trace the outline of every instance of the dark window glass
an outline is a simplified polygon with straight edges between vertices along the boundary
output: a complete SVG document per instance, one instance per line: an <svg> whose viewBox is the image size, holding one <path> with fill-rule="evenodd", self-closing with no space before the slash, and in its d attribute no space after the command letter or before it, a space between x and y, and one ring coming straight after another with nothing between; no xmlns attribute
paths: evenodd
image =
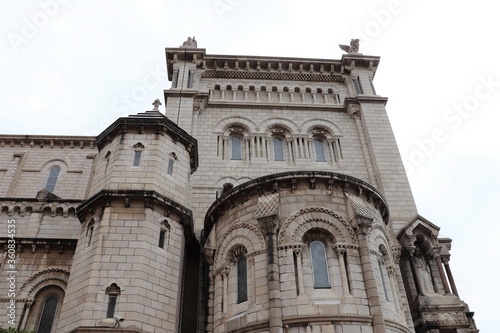
<svg viewBox="0 0 500 333"><path fill-rule="evenodd" d="M316 155L316 161L319 162L326 162L325 152L324 149L324 142L318 139L314 139L314 144Z"/></svg>
<svg viewBox="0 0 500 333"><path fill-rule="evenodd" d="M55 188L58 178L60 171L59 167L55 167L55 166L50 169L50 171L49 176L46 183L45 189L50 192L54 192Z"/></svg>
<svg viewBox="0 0 500 333"><path fill-rule="evenodd" d="M314 284L314 288L330 288L326 255L325 247L323 243L319 241L315 241L311 243L310 248L312 261Z"/></svg>
<svg viewBox="0 0 500 333"><path fill-rule="evenodd" d="M50 296L44 303L41 317L39 325L36 333L50 333L53 324L58 303L58 299L54 296Z"/></svg>
<svg viewBox="0 0 500 333"><path fill-rule="evenodd" d="M158 246L163 249L164 247L165 240L166 230L162 230L160 231L159 240L159 244Z"/></svg>
<svg viewBox="0 0 500 333"><path fill-rule="evenodd" d="M88 238L88 242L87 246L90 246L93 234L94 229L94 225L93 223L88 227L87 234Z"/></svg>
<svg viewBox="0 0 500 333"><path fill-rule="evenodd" d="M188 74L188 81L187 88L192 88L193 86L194 75L194 71L192 70L190 70Z"/></svg>
<svg viewBox="0 0 500 333"><path fill-rule="evenodd" d="M107 310L106 318L113 318L114 316L115 308L118 295L116 294L110 294L109 297L108 305Z"/></svg>
<svg viewBox="0 0 500 333"><path fill-rule="evenodd" d="M135 151L134 159L133 164L133 166L139 166L140 164L141 155L142 151Z"/></svg>
<svg viewBox="0 0 500 333"><path fill-rule="evenodd" d="M283 145L283 141L282 140L278 138L274 138L273 140L274 152L274 156L276 161L283 161L284 159Z"/></svg>
<svg viewBox="0 0 500 333"><path fill-rule="evenodd" d="M232 151L231 158L233 160L241 160L241 139L237 137L231 137L231 153Z"/></svg>
<svg viewBox="0 0 500 333"><path fill-rule="evenodd" d="M239 303L243 302L247 300L247 260L245 256L243 256L238 259L237 264L238 287L237 303Z"/></svg>
<svg viewBox="0 0 500 333"><path fill-rule="evenodd" d="M173 174L173 170L174 162L173 160L169 160L167 169L167 173L168 175L172 175Z"/></svg>
<svg viewBox="0 0 500 333"><path fill-rule="evenodd" d="M172 83L172 88L177 88L179 74L179 70L175 70L173 74Z"/></svg>

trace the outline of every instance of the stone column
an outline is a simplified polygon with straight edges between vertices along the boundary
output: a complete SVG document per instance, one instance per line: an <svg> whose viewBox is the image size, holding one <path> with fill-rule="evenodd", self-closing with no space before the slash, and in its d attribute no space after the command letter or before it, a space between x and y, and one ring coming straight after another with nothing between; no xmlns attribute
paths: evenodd
<svg viewBox="0 0 500 333"><path fill-rule="evenodd" d="M33 300L27 300L24 306L24 312L21 319L21 322L20 322L18 327L22 330L26 329L27 322L30 314L31 307L33 303Z"/></svg>
<svg viewBox="0 0 500 333"><path fill-rule="evenodd" d="M412 274L416 289L418 295L422 295L423 291L420 279L417 273L414 261L415 246L410 246L406 248L408 252L409 258L408 256L408 261L409 261Z"/></svg>
<svg viewBox="0 0 500 333"><path fill-rule="evenodd" d="M440 277L442 283L444 288L445 294L451 294L450 289L446 275L443 269L443 265L441 261L440 252L440 247L435 247L433 252L435 261L437 266Z"/></svg>
<svg viewBox="0 0 500 333"><path fill-rule="evenodd" d="M296 161L299 157L300 159L299 148L299 139L301 138L295 138L294 140L294 144L293 147L294 145L295 156L294 154Z"/></svg>
<svg viewBox="0 0 500 333"><path fill-rule="evenodd" d="M293 140L291 139L286 139L288 150L289 159L288 159L290 163L293 162L294 162L293 147Z"/></svg>
<svg viewBox="0 0 500 333"><path fill-rule="evenodd" d="M306 153L306 158L311 159L312 153L311 155L312 147L312 140L313 142L312 138L307 138L306 141L307 150Z"/></svg>
<svg viewBox="0 0 500 333"><path fill-rule="evenodd" d="M335 153L333 147L334 141L332 140L328 140L326 141L328 146L331 157L331 161L330 159L329 164L336 162L336 158Z"/></svg>
<svg viewBox="0 0 500 333"><path fill-rule="evenodd" d="M229 143L229 139L228 137L224 137L223 140L223 149L222 154L223 160L229 158L227 158L229 150L228 145L229 147L228 141Z"/></svg>
<svg viewBox="0 0 500 333"><path fill-rule="evenodd" d="M255 303L256 295L255 271L255 259L254 257L250 257L249 259L248 257L249 270L248 270L250 274L249 281L249 286L248 290L250 291L248 296L248 300L251 305Z"/></svg>
<svg viewBox="0 0 500 333"><path fill-rule="evenodd" d="M298 248L294 248L293 250L296 257L297 267L296 266L297 271L297 275L298 281L297 280L298 288L298 296L304 296L303 272L302 269L302 258L301 260L302 247Z"/></svg>
<svg viewBox="0 0 500 333"><path fill-rule="evenodd" d="M374 333L385 333L386 331L385 323L380 299L379 295L370 252L368 238L368 230L373 223L373 219L365 216L357 215L354 218L354 223L356 226L356 231L359 245L359 249L362 268L369 305L372 316L373 328Z"/></svg>
<svg viewBox="0 0 500 333"><path fill-rule="evenodd" d="M207 333L213 332L214 326L214 307L215 301L214 297L215 283L215 275L213 269L215 249L211 248L204 248L204 253L208 268L208 279L209 279L207 295L207 313L206 324L205 328Z"/></svg>
<svg viewBox="0 0 500 333"><path fill-rule="evenodd" d="M443 256L442 261L444 265L448 279L450 283L453 294L459 297L458 291L450 268L449 263L450 257L448 256Z"/></svg>
<svg viewBox="0 0 500 333"><path fill-rule="evenodd" d="M269 333L283 333L282 314L282 309L280 289L279 268L277 246L277 237L276 233L278 226L278 216L276 214L257 218L260 227L265 234L267 251L267 271L269 300Z"/></svg>
<svg viewBox="0 0 500 333"><path fill-rule="evenodd" d="M397 283L395 281L394 267L390 266L385 268L387 268L387 269L390 286L390 287L392 291L393 300L395 305L395 309L398 313L400 310L399 290L399 289L396 288Z"/></svg>
<svg viewBox="0 0 500 333"><path fill-rule="evenodd" d="M245 140L246 153L246 157L247 161L250 161L251 159L251 139L250 137L246 137Z"/></svg>
<svg viewBox="0 0 500 333"><path fill-rule="evenodd" d="M223 284L223 291L222 300L223 304L222 311L222 317L227 317L228 315L228 284L229 268L227 267L223 267L225 268L221 271L221 275Z"/></svg>
<svg viewBox="0 0 500 333"><path fill-rule="evenodd" d="M341 275L341 279L343 290L344 295L348 295L350 294L347 275L345 262L344 257L345 251L346 253L346 248L337 244L335 246L334 244L334 249L338 257Z"/></svg>

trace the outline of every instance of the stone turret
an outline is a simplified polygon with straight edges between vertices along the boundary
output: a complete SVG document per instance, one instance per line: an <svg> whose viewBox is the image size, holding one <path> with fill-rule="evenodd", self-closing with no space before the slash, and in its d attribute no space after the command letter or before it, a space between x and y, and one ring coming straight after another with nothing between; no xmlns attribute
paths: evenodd
<svg viewBox="0 0 500 333"><path fill-rule="evenodd" d="M103 332L121 326L131 332L177 332L180 321L181 296L186 244L195 241L194 237L191 211L188 207L190 174L197 168L197 141L158 111L159 101L155 101L153 110L118 119L95 139L99 152L96 156L90 190L90 197L78 207L77 214L81 224L81 231L69 281L59 327L61 331L82 332L94 329ZM124 318L123 323L115 318Z"/></svg>

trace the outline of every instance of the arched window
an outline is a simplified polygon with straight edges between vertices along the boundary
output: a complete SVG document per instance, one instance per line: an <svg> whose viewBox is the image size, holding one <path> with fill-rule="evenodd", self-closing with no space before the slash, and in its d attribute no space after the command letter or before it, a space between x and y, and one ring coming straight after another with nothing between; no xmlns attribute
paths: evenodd
<svg viewBox="0 0 500 333"><path fill-rule="evenodd" d="M140 142L133 146L133 147L135 151L134 157L133 166L139 166L140 164L142 151L144 150L145 146Z"/></svg>
<svg viewBox="0 0 500 333"><path fill-rule="evenodd" d="M248 297L247 292L247 260L246 256L242 255L237 261L237 303L240 303L246 301Z"/></svg>
<svg viewBox="0 0 500 333"><path fill-rule="evenodd" d="M59 301L56 296L50 296L44 301L43 308L38 326L36 333L50 333L54 322L56 312Z"/></svg>
<svg viewBox="0 0 500 333"><path fill-rule="evenodd" d="M54 166L50 168L49 176L46 183L45 188L46 190L50 192L54 192L55 188L58 178L60 172L60 168L58 166Z"/></svg>
<svg viewBox="0 0 500 333"><path fill-rule="evenodd" d="M283 144L283 140L280 138L274 137L276 138L273 138L274 158L275 161L284 161L284 155Z"/></svg>
<svg viewBox="0 0 500 333"><path fill-rule="evenodd" d="M326 162L326 159L324 147L324 143L322 139L317 138L313 139L316 156L316 161L319 162Z"/></svg>
<svg viewBox="0 0 500 333"><path fill-rule="evenodd" d="M169 159L167 169L167 174L171 176L173 175L174 161L175 160Z"/></svg>
<svg viewBox="0 0 500 333"><path fill-rule="evenodd" d="M241 140L239 137L233 136L231 138L231 159L234 160L241 160L242 158L242 153Z"/></svg>
<svg viewBox="0 0 500 333"><path fill-rule="evenodd" d="M328 269L326 254L326 250L324 244L320 241L313 241L310 245L310 250L312 263L314 284L314 289L330 288L330 285Z"/></svg>

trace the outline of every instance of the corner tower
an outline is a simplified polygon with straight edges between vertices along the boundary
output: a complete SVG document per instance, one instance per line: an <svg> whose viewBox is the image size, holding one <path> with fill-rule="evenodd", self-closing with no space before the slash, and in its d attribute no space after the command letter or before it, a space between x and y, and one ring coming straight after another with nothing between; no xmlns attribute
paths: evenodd
<svg viewBox="0 0 500 333"><path fill-rule="evenodd" d="M63 332L111 331L120 326L130 332L178 332L181 322L182 290L186 246L196 241L194 236L191 211L188 206L191 173L197 168L197 141L158 111L159 101L155 101L154 110L118 119L95 139L99 151L95 159L92 181L89 185L89 198L78 207L77 212L81 225L80 234L64 302L59 329Z"/></svg>

